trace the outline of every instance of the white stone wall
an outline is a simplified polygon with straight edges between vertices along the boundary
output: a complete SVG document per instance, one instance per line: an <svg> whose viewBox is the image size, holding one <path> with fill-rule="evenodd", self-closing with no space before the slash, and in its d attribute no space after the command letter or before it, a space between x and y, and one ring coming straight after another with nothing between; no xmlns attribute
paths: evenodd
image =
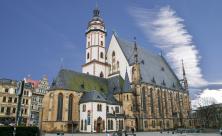
<svg viewBox="0 0 222 136"><path fill-rule="evenodd" d="M86 102L88 103L84 103L80 104L80 126L79 128L80 132L96 132L96 130L94 130L94 121L98 119L100 116L105 122L105 129L106 127L106 103L92 102ZM88 129L84 130L84 124L83 126L83 130L81 130L81 121L82 119L85 125L85 119L87 119L87 114L89 110L90 112L90 125L87 124L87 128ZM102 105L102 111L97 111L97 105L100 104ZM83 105L86 105L86 110L84 113L83 110ZM104 131L105 133L105 130Z"/></svg>
<svg viewBox="0 0 222 136"><path fill-rule="evenodd" d="M116 63L118 60L120 65L119 66L120 75L121 75L123 79L125 78L126 68L128 73L128 74L130 82L131 82L132 77L131 74L132 76L131 68L133 67L129 66L129 65L122 51L122 50L119 45L114 35L113 34L111 40L107 53L107 62L110 64L112 64L112 52L115 51ZM111 70L112 72L112 67Z"/></svg>
<svg viewBox="0 0 222 136"><path fill-rule="evenodd" d="M87 73L91 75L94 75L99 77L101 72L103 72L104 78L108 77L108 73L109 69L108 66L106 66L102 64L94 62L94 63L91 64L83 67L82 70L83 73Z"/></svg>

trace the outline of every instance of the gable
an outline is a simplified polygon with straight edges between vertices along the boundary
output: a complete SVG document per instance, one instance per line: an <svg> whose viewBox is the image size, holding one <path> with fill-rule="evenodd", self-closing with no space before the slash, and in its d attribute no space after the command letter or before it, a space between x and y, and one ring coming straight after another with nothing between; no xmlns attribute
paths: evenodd
<svg viewBox="0 0 222 136"><path fill-rule="evenodd" d="M115 52L115 56L116 62L119 61L119 71L122 78L124 79L126 71L127 70L129 76L130 82L132 78L131 77L131 67L128 62L126 57L121 48L121 47L118 42L116 38L115 34L113 34L108 48L107 53L107 60L110 65L111 63L111 70L112 68L112 55L113 51Z"/></svg>
<svg viewBox="0 0 222 136"><path fill-rule="evenodd" d="M179 80L167 62L164 58L164 57L153 53L145 49L138 46L137 45L138 57L140 63L140 67L142 82L147 83L154 84L165 87L174 89L178 89L178 90L182 89L182 87ZM129 65L132 65L134 62L133 53L134 47L134 43L132 42L127 41L116 36L115 36L118 43Z"/></svg>

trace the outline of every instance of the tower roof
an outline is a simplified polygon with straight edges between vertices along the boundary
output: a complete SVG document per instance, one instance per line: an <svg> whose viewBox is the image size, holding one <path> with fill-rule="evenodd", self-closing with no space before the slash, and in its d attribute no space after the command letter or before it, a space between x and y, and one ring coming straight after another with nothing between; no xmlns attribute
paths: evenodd
<svg viewBox="0 0 222 136"><path fill-rule="evenodd" d="M123 87L123 92L131 92L131 89L133 88L131 88L129 79L128 74L126 69L125 78L125 79Z"/></svg>
<svg viewBox="0 0 222 136"><path fill-rule="evenodd" d="M93 16L91 20L89 21L88 26L92 25L93 24L99 24L94 22L96 21L99 21L102 26L105 26L104 22L101 16L100 15L100 11L97 5L96 7L93 11Z"/></svg>

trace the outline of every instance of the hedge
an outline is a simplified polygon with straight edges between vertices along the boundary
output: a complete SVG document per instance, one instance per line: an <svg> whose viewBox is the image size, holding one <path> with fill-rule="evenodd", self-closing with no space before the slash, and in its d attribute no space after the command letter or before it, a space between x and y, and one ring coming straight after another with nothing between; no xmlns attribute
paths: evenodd
<svg viewBox="0 0 222 136"><path fill-rule="evenodd" d="M39 128L37 127L16 127L16 136L40 136ZM13 136L13 132L14 128L10 126L1 126L0 129L0 136Z"/></svg>

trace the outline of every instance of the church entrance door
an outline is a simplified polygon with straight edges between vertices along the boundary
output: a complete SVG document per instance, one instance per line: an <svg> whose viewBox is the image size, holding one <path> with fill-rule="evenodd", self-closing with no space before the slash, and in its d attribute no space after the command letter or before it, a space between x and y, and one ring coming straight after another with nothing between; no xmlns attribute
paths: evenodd
<svg viewBox="0 0 222 136"><path fill-rule="evenodd" d="M97 122L97 132L102 132L102 127L103 129L102 122L102 118L100 117L98 117Z"/></svg>

